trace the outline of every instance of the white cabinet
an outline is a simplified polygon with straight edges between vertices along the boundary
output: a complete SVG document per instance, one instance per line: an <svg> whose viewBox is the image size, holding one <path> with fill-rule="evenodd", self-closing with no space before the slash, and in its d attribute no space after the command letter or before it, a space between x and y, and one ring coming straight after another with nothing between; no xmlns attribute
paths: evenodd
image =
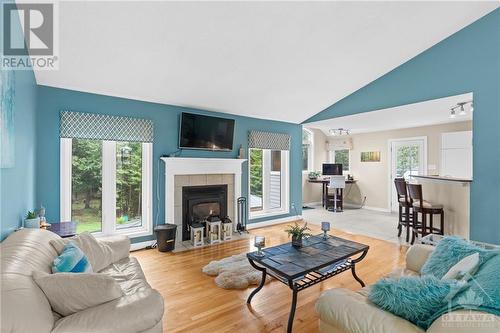
<svg viewBox="0 0 500 333"><path fill-rule="evenodd" d="M439 175L460 178L472 179L472 131L462 131L456 132L442 133L441 148L441 171Z"/></svg>

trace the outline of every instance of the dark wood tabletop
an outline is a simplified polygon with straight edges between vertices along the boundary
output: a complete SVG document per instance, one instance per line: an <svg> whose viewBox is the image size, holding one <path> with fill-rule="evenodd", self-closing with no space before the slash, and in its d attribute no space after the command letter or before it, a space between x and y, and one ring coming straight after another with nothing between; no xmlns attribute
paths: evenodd
<svg viewBox="0 0 500 333"><path fill-rule="evenodd" d="M267 268L285 278L291 280L301 277L312 271L315 271L365 251L369 248L369 246L330 235L325 241L322 235L316 235L303 240L303 247L299 248L293 247L291 243L287 243L272 247L263 250L266 256L262 257L257 256L255 252L248 253L247 257L257 263Z"/></svg>

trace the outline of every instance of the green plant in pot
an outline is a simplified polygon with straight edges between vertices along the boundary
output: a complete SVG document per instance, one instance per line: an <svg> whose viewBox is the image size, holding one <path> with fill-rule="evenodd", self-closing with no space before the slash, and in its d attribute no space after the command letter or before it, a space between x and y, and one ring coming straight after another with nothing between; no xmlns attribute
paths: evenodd
<svg viewBox="0 0 500 333"><path fill-rule="evenodd" d="M308 173L308 178L312 180L314 180L318 178L321 174L320 172L316 171L312 171Z"/></svg>
<svg viewBox="0 0 500 333"><path fill-rule="evenodd" d="M33 211L28 211L25 218L24 223L24 227L27 228L39 228L40 226L40 220L37 214Z"/></svg>
<svg viewBox="0 0 500 333"><path fill-rule="evenodd" d="M310 230L307 226L307 222L302 226L300 226L296 221L295 223L292 227L292 225L287 226L290 227L284 231L288 233L288 235L292 237L292 246L297 247L302 247L302 242L303 238L309 237L313 235L305 231L310 231Z"/></svg>

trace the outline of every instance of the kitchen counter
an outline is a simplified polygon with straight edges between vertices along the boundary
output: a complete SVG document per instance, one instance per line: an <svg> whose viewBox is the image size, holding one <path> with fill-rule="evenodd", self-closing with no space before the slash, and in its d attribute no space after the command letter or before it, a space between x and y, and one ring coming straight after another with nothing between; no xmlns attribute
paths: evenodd
<svg viewBox="0 0 500 333"><path fill-rule="evenodd" d="M423 194L424 200L437 204L443 205L445 222L445 235L456 235L468 239L470 227L470 187L471 179L437 176L412 176L415 182L422 184Z"/></svg>
<svg viewBox="0 0 500 333"><path fill-rule="evenodd" d="M462 178L452 177L448 176L430 175L414 175L411 177L418 178L427 179L431 180L444 181L457 182L464 183L468 183L472 182L472 179Z"/></svg>

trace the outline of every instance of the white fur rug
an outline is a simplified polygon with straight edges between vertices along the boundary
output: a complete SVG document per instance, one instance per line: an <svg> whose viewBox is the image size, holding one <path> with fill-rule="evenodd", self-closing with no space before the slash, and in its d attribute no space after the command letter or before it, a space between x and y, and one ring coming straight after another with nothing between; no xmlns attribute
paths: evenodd
<svg viewBox="0 0 500 333"><path fill-rule="evenodd" d="M256 285L260 284L263 273L253 268L248 261L246 254L239 254L216 261L212 261L202 269L202 272L210 276L217 276L214 281L218 287L225 289L244 289L251 285ZM270 282L270 278L266 278L266 283Z"/></svg>

